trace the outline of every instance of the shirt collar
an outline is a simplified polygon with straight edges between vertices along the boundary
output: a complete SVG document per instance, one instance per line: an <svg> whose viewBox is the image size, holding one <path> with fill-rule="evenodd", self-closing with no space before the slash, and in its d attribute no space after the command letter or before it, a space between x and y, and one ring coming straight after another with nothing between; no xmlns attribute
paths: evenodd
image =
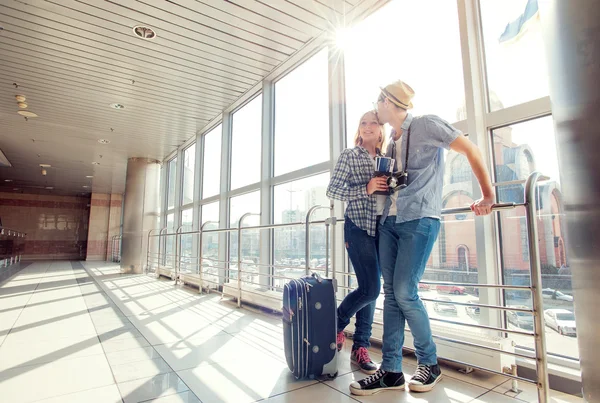
<svg viewBox="0 0 600 403"><path fill-rule="evenodd" d="M408 130L411 124L413 119L413 115L409 113L408 113L401 127L401 128L403 131Z"/></svg>

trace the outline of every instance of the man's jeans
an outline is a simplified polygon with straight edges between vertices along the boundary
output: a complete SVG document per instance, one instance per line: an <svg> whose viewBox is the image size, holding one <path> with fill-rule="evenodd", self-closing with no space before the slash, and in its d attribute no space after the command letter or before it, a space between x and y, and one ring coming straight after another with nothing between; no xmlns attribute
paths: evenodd
<svg viewBox="0 0 600 403"><path fill-rule="evenodd" d="M440 229L440 221L432 218L425 218L397 224L395 216L389 216L383 224L378 223L379 245L379 257L384 283L384 329L382 353L384 358L380 369L393 372L402 372L402 349L404 341L405 320L408 324L413 336L417 359L419 364L433 365L437 363L436 347L433 341L428 314L418 294L418 284L424 272L426 264Z"/></svg>
<svg viewBox="0 0 600 403"><path fill-rule="evenodd" d="M338 316L337 331L342 331L349 323L352 316L356 315L356 328L353 338L353 348L369 347L376 301L380 293L380 272L377 249L377 239L368 235L366 231L359 228L347 217L345 217L344 230L344 236L349 257L352 263L359 287L346 296L338 308L337 312Z"/></svg>

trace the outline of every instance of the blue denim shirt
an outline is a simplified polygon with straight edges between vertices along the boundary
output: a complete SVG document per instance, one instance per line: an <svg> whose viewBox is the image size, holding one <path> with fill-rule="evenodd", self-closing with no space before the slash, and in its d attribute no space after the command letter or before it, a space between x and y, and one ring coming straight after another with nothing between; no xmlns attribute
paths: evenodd
<svg viewBox="0 0 600 403"><path fill-rule="evenodd" d="M444 154L443 149L449 149L452 142L462 133L444 120L434 115L427 115L416 117L408 114L402 126L401 153L401 161L405 161L406 151L406 133L410 126L410 148L408 164L408 186L398 192L396 224L427 217L440 219L442 207L442 198L444 167ZM388 214L392 199L388 196L381 220L383 224ZM391 156L391 147L387 148L386 156Z"/></svg>

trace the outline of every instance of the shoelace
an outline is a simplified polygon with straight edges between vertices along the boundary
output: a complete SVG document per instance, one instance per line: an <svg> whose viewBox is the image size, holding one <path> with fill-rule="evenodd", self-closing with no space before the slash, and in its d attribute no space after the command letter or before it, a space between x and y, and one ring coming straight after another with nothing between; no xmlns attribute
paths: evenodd
<svg viewBox="0 0 600 403"><path fill-rule="evenodd" d="M363 347L360 347L355 351L357 363L366 363L371 362L367 349Z"/></svg>
<svg viewBox="0 0 600 403"><path fill-rule="evenodd" d="M423 383L425 383L429 378L431 373L431 369L428 365L419 364L415 373L411 380L416 381Z"/></svg>
<svg viewBox="0 0 600 403"><path fill-rule="evenodd" d="M362 380L361 383L364 385L370 384L371 383L377 381L385 375L385 371L380 369L372 375Z"/></svg>

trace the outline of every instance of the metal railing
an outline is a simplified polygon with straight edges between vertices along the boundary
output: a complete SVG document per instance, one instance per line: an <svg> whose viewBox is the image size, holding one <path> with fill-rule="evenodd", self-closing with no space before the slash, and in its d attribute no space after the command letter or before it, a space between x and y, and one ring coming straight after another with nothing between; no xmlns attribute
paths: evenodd
<svg viewBox="0 0 600 403"><path fill-rule="evenodd" d="M110 250L111 261L114 262L118 263L122 260L121 259L122 236L123 235L115 235L111 237Z"/></svg>
<svg viewBox="0 0 600 403"><path fill-rule="evenodd" d="M309 209L304 222L251 226L243 227L243 221L249 216L258 214L246 213L239 219L237 228L226 228L206 229L207 224L217 224L206 221L198 231L182 231L180 226L174 233L167 233L165 228L156 233L153 229L148 235L146 271L157 271L166 270L177 284L181 279L181 236L188 235L197 236L197 257L189 257L189 263L197 270L182 275L198 279L199 292L203 292L205 282L209 293L212 288L224 293L224 285L231 286L232 263L237 263L236 296L238 306L241 306L244 293L255 294L280 301L281 296L254 290L249 287L244 287L242 283L259 286L265 286L267 290L278 290L274 280L290 280L297 277L275 275L278 268L290 268L290 266L269 264L252 264L269 270L257 271L243 270L245 263L242 256L242 237L244 232L254 230L278 229L298 226L305 226L305 255L304 274L308 275L311 271L323 271L329 276L330 231L333 237L331 244L335 246L335 225L344 221L332 215L326 220L311 221L313 213L320 209L330 209L333 213L333 207L315 206ZM532 292L532 308L528 309L468 302L451 302L457 305L498 310L530 313L533 317L534 324L532 332L493 326L466 323L431 317L432 321L444 323L454 326L467 327L497 332L505 337L511 334L533 337L535 341L535 361L537 373L536 381L518 376L514 370L510 373L498 371L457 360L441 357L447 361L521 381L532 383L537 386L539 402L545 403L549 401L549 392L544 324L540 257L538 243L538 233L536 216L537 204L535 192L537 183L542 176L535 171L528 178L525 184L525 198L523 203L508 203L496 204L493 208L494 212L522 207L526 208L526 219L529 253L529 269L531 281L529 286L493 284L423 281L420 283L432 285L461 286L502 290L518 290ZM208 234L229 233L237 232L237 260L221 260L203 257L203 236ZM325 268L321 270L310 267L311 250L310 245L311 225L324 224L326 233L326 259ZM530 355L502 350L497 348L434 334L433 337L439 340L490 351L524 359L531 359ZM471 213L470 207L444 209L441 215ZM168 237L174 237L174 245L175 253L160 252ZM208 274L203 270L207 265L205 261L218 263L216 274ZM159 249L154 253L150 248L150 240L158 237ZM332 253L332 277L336 278L336 253ZM352 290L349 286L337 285L338 290ZM167 265L168 257L173 257L173 265ZM352 273L339 273L348 278L355 275ZM260 284L260 277L266 277L267 281ZM254 277L259 277L259 284L253 282ZM242 280L243 274L248 274L247 280ZM422 298L423 301L436 301L428 298Z"/></svg>
<svg viewBox="0 0 600 403"><path fill-rule="evenodd" d="M10 266L21 261L24 248L26 233L6 228L0 227L0 268Z"/></svg>

